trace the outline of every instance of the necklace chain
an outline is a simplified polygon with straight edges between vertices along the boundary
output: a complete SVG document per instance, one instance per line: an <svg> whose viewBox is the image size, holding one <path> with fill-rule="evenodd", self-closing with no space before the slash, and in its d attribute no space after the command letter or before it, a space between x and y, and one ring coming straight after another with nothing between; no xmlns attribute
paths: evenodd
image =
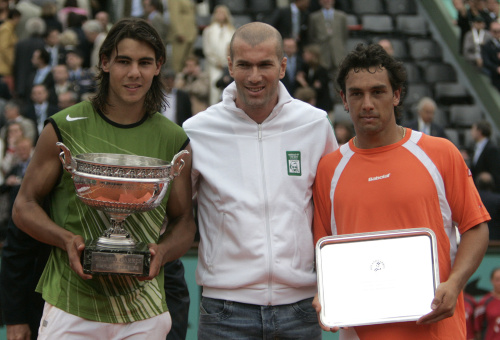
<svg viewBox="0 0 500 340"><path fill-rule="evenodd" d="M402 129L403 135L402 134L402 139L404 139L406 134L406 129L403 127L399 125L397 126ZM355 147L358 147L356 142L357 140L357 136L355 136L353 140L353 143Z"/></svg>

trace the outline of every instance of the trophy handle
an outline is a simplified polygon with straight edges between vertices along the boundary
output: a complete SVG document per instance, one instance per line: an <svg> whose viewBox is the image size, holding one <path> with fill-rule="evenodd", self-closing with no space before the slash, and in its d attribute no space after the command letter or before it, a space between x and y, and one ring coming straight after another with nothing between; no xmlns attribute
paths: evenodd
<svg viewBox="0 0 500 340"><path fill-rule="evenodd" d="M172 179L180 175L181 172L185 164L185 162L183 158L190 154L187 150L183 150L176 154L173 158L171 163L172 167L170 173L170 177L171 175Z"/></svg>
<svg viewBox="0 0 500 340"><path fill-rule="evenodd" d="M154 204L161 201L163 199L164 195L161 194L168 189L168 184L166 185L161 186L160 183L155 183L155 188L153 193L151 197L148 201L145 202L146 205L149 205Z"/></svg>
<svg viewBox="0 0 500 340"><path fill-rule="evenodd" d="M72 158L70 150L62 143L57 141L56 145L62 150L59 155L59 158L61 161L65 170L69 172L73 172L74 171L75 163Z"/></svg>

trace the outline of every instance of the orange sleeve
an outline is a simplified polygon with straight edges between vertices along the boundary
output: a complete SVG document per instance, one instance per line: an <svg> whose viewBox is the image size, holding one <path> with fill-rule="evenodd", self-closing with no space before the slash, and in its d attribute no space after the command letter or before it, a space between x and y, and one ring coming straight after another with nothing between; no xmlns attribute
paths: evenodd
<svg viewBox="0 0 500 340"><path fill-rule="evenodd" d="M469 229L483 222L490 220L490 217L480 198L476 188L470 171L464 161L462 156L456 147L447 140L440 140L441 143L448 144L447 147L440 148L440 150L447 150L446 155L441 151L440 155L435 155L431 156L434 162L439 162L438 166L446 188L446 196L451 208L453 221L457 222L460 235Z"/></svg>

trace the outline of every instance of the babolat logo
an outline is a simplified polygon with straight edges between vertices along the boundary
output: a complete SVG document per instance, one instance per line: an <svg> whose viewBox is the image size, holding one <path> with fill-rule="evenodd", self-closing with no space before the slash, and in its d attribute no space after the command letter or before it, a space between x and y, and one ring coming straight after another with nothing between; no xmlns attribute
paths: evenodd
<svg viewBox="0 0 500 340"><path fill-rule="evenodd" d="M380 176L370 177L368 179L369 182L378 180L385 179L390 177L390 173L383 175Z"/></svg>
<svg viewBox="0 0 500 340"><path fill-rule="evenodd" d="M286 152L288 171L288 175L291 176L301 176L301 155L300 151L288 151Z"/></svg>

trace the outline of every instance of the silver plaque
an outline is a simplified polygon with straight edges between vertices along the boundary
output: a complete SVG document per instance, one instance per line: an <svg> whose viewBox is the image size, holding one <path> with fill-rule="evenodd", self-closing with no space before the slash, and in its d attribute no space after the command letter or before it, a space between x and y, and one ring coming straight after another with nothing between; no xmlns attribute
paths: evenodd
<svg viewBox="0 0 500 340"><path fill-rule="evenodd" d="M321 322L328 327L343 327L409 321L414 321L431 311L430 306L439 282L439 270L435 235L432 230L425 228L408 229L333 236L321 238L316 245L316 260L318 283L318 296L322 307L320 315Z"/></svg>
<svg viewBox="0 0 500 340"><path fill-rule="evenodd" d="M91 252L92 257L90 263L92 272L99 273L135 274L139 275L143 273L143 267L144 255L138 254L107 253L105 252Z"/></svg>

